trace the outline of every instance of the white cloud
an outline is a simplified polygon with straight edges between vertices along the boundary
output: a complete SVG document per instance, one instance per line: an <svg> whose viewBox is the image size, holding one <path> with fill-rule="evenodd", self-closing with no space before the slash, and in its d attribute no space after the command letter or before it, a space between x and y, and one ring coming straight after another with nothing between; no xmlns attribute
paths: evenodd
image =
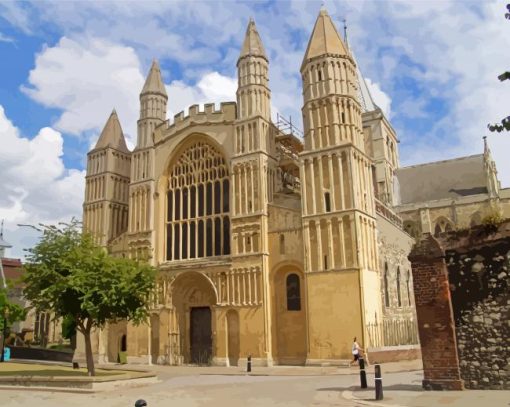
<svg viewBox="0 0 510 407"><path fill-rule="evenodd" d="M350 45L354 50L361 68L379 89L371 89L378 104L392 114L393 120L404 117L422 119L427 114L431 115L430 125L418 133L412 123L400 128L401 147L406 154L400 155L404 162L422 162L482 152L481 137L487 133L486 125L508 115L508 86L497 81L496 76L509 67L505 51L510 45L510 24L504 19L505 5L499 1L464 2L446 1L395 1L391 2L369 1L326 1L326 7L339 28L344 17L348 18ZM293 122L300 126L302 97L299 69L304 50L321 3L297 1L277 2L269 8L250 8L250 4L233 2L172 2L164 3L142 2L134 8L124 2L89 2L80 7L68 2L50 6L46 3L34 3L29 8L15 3L2 6L13 23L26 31L50 24L73 41L82 44L84 38L101 37L103 42L123 48L133 47L145 65L153 56L184 66L183 81L173 81L169 87L175 96L169 95L169 110L174 114L192 104L212 101L216 96L197 87L205 66L209 72L220 72L227 77L235 72L235 60L243 38L248 17L253 14L270 60L270 84L273 102L284 115L293 117ZM132 127L137 114L139 89L133 89L133 93L123 99L134 106L130 115L118 109L125 132ZM90 117L96 128L101 128L113 106L109 105ZM426 110L433 98L438 98L445 108L440 118ZM503 184L510 186L510 173L494 151ZM407 79L414 79L420 87L412 91L407 89ZM406 102L418 98L419 102L406 111ZM68 121L72 123L78 118L71 116ZM489 139L496 139L498 135L489 134ZM87 74L82 81L93 80ZM225 99L232 100L232 96L225 95ZM86 88L80 94L87 96Z"/></svg>
<svg viewBox="0 0 510 407"><path fill-rule="evenodd" d="M45 106L62 109L62 113L54 124L55 128L68 134L79 135L86 131L100 132L113 108L117 110L125 134L130 142L136 141L136 122L139 110L138 97L144 82L144 77L141 72L139 59L134 50L130 47L110 43L100 39L93 39L78 41L64 37L53 47L47 47L36 57L35 68L30 72L28 80L30 86L23 86L21 90L36 101Z"/></svg>
<svg viewBox="0 0 510 407"><path fill-rule="evenodd" d="M4 42L13 43L16 41L13 38L6 35L0 32L0 42Z"/></svg>
<svg viewBox="0 0 510 407"><path fill-rule="evenodd" d="M195 85L188 85L182 81L173 81L167 88L167 94L169 95L168 106L168 116L171 120L174 115L184 110L187 115L187 109L190 105L208 103L217 103L236 100L237 79L225 76L217 72L210 72L203 75L203 76Z"/></svg>
<svg viewBox="0 0 510 407"><path fill-rule="evenodd" d="M386 118L391 119L391 99L389 95L383 91L378 83L374 83L371 79L365 78L366 83L372 97L376 105L382 110L386 117Z"/></svg>
<svg viewBox="0 0 510 407"><path fill-rule="evenodd" d="M53 223L63 220L69 220L73 215L81 218L85 171L66 169L62 160L63 152L63 140L60 133L49 127L44 128L32 139L22 137L19 131L6 116L3 106L0 105L0 139L9 149L0 149L0 189L2 193L0 197L0 219L6 219L6 228L5 237L14 247L10 254L14 256L22 256L22 249L33 243L35 235L28 232L29 240L24 240L27 235L26 230L21 230L15 224L22 223L34 224L43 223Z"/></svg>

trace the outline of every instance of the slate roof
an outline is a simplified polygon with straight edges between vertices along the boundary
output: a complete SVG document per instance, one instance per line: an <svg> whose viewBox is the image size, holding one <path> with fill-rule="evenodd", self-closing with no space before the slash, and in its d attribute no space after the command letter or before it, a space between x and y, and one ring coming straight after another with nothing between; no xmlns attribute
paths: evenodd
<svg viewBox="0 0 510 407"><path fill-rule="evenodd" d="M447 198L452 199L472 195L487 193L483 154L480 154L453 159L400 168L395 172L400 186L401 204L418 203Z"/></svg>

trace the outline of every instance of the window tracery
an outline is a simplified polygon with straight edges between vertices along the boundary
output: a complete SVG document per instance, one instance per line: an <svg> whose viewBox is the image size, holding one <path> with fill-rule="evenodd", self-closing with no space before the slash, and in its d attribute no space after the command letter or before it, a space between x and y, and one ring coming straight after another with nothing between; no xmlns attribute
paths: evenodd
<svg viewBox="0 0 510 407"><path fill-rule="evenodd" d="M182 152L170 171L167 195L166 236L167 242L166 259L170 261L225 255L230 254L229 183L229 176L226 162L222 155L217 149L205 142L201 141L195 143Z"/></svg>

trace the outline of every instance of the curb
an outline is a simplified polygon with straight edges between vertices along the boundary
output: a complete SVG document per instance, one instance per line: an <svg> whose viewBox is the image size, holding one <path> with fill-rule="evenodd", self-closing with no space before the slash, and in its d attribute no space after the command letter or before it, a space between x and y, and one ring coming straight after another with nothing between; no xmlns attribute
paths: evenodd
<svg viewBox="0 0 510 407"><path fill-rule="evenodd" d="M341 394L342 398L343 398L350 401L355 401L360 404L369 406L388 407L407 407L397 404L385 404L380 402L363 399L358 398L353 395L353 391L350 389L352 389L356 388L353 386L348 389L349 390L344 390Z"/></svg>
<svg viewBox="0 0 510 407"><path fill-rule="evenodd" d="M43 391L48 392L68 393L87 394L93 394L104 390L91 389L87 389L56 387L32 386L5 385L1 385L0 390L9 391L35 391L39 392Z"/></svg>

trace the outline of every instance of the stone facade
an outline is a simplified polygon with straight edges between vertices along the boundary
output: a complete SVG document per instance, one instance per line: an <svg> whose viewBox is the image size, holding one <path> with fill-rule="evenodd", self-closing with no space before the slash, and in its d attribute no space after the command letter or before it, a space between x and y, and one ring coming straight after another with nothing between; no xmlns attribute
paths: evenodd
<svg viewBox="0 0 510 407"><path fill-rule="evenodd" d="M350 358L350 345L355 335L363 347L383 351L387 345L416 345L414 300L408 255L415 240L403 230L402 218L394 210L399 197L395 172L399 167L397 135L380 109L374 104L352 54L339 35L326 10L318 15L302 64L304 135L302 140L271 121L269 75L269 61L254 22L250 20L238 61L238 87L236 101L204 106L203 111L196 105L166 121L167 95L157 61L153 63L141 93L137 144L133 152L127 149L118 116L113 112L88 160L83 223L113 255L146 259L159 270L148 323L137 328L128 323L110 325L96 334L93 342L97 359L115 361L120 350L126 349L128 361L144 363L210 363L234 365L251 353L254 365L335 363ZM411 335L402 335L391 331L405 325Z"/></svg>
<svg viewBox="0 0 510 407"><path fill-rule="evenodd" d="M498 226L484 225L474 227L469 230L441 234L438 241L429 235L416 246L411 255L413 267L417 313L424 365L426 385L431 387L456 388L462 381L465 387L473 389L510 389L508 375L510 370L507 340L510 334L508 322L510 315L510 306L508 270L510 266L510 222L504 222ZM453 367L460 375L461 381L455 377L455 386L449 386ZM448 319L443 325L435 325L437 316ZM427 346L430 342L436 343L437 347Z"/></svg>

